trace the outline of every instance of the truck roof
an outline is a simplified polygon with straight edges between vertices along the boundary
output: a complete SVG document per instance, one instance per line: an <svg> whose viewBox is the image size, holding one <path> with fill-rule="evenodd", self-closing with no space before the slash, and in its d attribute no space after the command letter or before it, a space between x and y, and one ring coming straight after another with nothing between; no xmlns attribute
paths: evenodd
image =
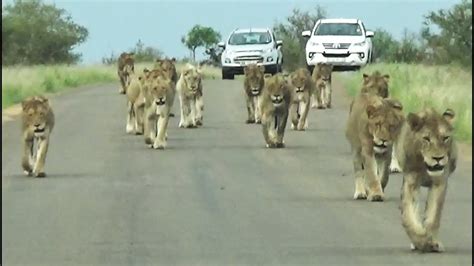
<svg viewBox="0 0 474 266"><path fill-rule="evenodd" d="M250 32L266 32L271 30L268 28L240 28L242 29L237 29L234 31L235 33Z"/></svg>
<svg viewBox="0 0 474 266"><path fill-rule="evenodd" d="M331 18L329 19L321 19L320 22L323 23L358 23L359 21L359 19L355 19L339 18Z"/></svg>

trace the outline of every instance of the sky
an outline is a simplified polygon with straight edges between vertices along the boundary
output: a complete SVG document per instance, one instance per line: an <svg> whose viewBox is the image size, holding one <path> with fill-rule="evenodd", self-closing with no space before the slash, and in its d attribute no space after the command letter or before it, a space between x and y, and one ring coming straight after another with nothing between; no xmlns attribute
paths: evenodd
<svg viewBox="0 0 474 266"><path fill-rule="evenodd" d="M89 31L88 39L73 50L82 54L82 64L100 63L102 58L112 53L116 55L126 50L133 48L139 39L147 46L153 46L163 51L166 56L181 58L189 55L189 51L181 42L181 37L196 24L211 27L220 32L223 38L227 38L231 31L238 27L272 27L277 21L282 22L291 14L292 9L313 10L319 4L327 11L328 17L347 18L358 18L362 20L367 28L371 30L380 27L388 31L396 38L400 38L405 28L413 32L418 32L422 25L424 15L431 11L449 8L461 0L321 0L317 1L301 0L171 0L143 0L139 1L125 0L44 0L48 3L54 3L57 7L65 9L76 23L86 27ZM197 59L204 59L204 51L201 49L196 52Z"/></svg>

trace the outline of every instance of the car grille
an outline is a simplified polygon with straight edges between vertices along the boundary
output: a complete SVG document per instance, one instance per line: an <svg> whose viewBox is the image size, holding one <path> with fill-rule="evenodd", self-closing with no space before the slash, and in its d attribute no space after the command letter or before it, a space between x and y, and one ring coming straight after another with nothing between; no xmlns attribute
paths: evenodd
<svg viewBox="0 0 474 266"><path fill-rule="evenodd" d="M249 61L257 61L257 63L262 63L263 61L263 57L261 56L239 56L235 58L234 57L234 62L237 63L239 63Z"/></svg>
<svg viewBox="0 0 474 266"><path fill-rule="evenodd" d="M334 43L323 43L324 48L333 49L348 49L350 45L350 43L336 43L340 46L336 48L334 48Z"/></svg>
<svg viewBox="0 0 474 266"><path fill-rule="evenodd" d="M345 58L349 56L351 54L347 53L341 54L323 53L324 58L325 57L336 58Z"/></svg>

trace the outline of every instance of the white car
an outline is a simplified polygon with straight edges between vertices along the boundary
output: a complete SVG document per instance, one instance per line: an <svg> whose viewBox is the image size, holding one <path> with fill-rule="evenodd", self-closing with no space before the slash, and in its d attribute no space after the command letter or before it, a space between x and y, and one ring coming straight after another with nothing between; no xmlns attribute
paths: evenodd
<svg viewBox="0 0 474 266"><path fill-rule="evenodd" d="M230 34L226 42L221 42L217 45L223 48L224 50L221 56L222 74L222 79L233 79L235 74L243 74L243 69L245 65L252 64L265 65L265 73L269 73L274 74L281 71L281 67L283 62L283 58L281 50L282 42L281 40L276 40L274 33L268 28L249 28L247 29L236 29Z"/></svg>
<svg viewBox="0 0 474 266"><path fill-rule="evenodd" d="M374 36L374 32L367 30L361 20L357 19L319 19L316 23L312 31L303 31L301 36L309 38L306 44L305 53L306 61L309 69L312 70L316 64L321 62L331 64L335 66L339 66L359 68L371 62L373 51L372 42L371 38Z"/></svg>

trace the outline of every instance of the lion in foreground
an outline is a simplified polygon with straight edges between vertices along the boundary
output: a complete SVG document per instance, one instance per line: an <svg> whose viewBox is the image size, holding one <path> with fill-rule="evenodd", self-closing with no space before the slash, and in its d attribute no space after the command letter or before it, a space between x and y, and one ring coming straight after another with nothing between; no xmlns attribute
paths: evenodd
<svg viewBox="0 0 474 266"><path fill-rule="evenodd" d="M289 112L289 108L291 101L291 92L288 83L281 73L265 79L265 86L262 95L260 106L262 117L262 130L266 145L267 148L283 148L285 147L283 139L284 135Z"/></svg>
<svg viewBox="0 0 474 266"><path fill-rule="evenodd" d="M54 114L47 98L42 96L35 96L25 99L22 103L22 137L23 147L22 167L26 175L30 176L32 174L37 177L45 177L46 175L44 169L45 161L49 145L50 135L53 129L55 120ZM35 152L34 147L35 141L37 147Z"/></svg>
<svg viewBox="0 0 474 266"><path fill-rule="evenodd" d="M144 124L145 98L144 91L143 87L145 82L145 77L149 72L149 70L145 68L142 73L138 74L133 74L130 79L130 83L127 88L126 92L127 100L127 116L126 133L139 135L143 134L144 130Z"/></svg>
<svg viewBox="0 0 474 266"><path fill-rule="evenodd" d="M146 72L145 76L145 80L142 88L145 99L144 131L145 142L150 148L159 149L164 149L166 146L167 133L170 111L173 105L175 94L175 84L166 74L159 70L154 70Z"/></svg>
<svg viewBox="0 0 474 266"><path fill-rule="evenodd" d="M117 72L120 80L121 87L119 91L120 94L124 94L126 93L126 89L130 81L130 77L134 71L134 53L128 53L124 52L119 56L118 63L118 68Z"/></svg>
<svg viewBox="0 0 474 266"><path fill-rule="evenodd" d="M310 72L305 68L300 68L293 72L289 77L290 81L290 85L292 96L292 102L290 107L291 121L291 127L292 129L301 131L307 129L308 125L308 119L307 119L310 107L310 103L311 97L315 89L314 84L312 80Z"/></svg>
<svg viewBox="0 0 474 266"><path fill-rule="evenodd" d="M259 104L261 97L261 93L263 89L264 85L264 73L265 67L262 65L251 64L244 67L244 85L245 97L247 108L248 117L246 121L247 124L252 123L261 123L261 112Z"/></svg>
<svg viewBox="0 0 474 266"><path fill-rule="evenodd" d="M442 115L431 108L427 108L417 113L409 113L403 127L399 138L396 142L396 157L403 173L403 183L401 191L401 204L402 224L412 243L412 249L424 252L443 252L444 248L438 237L441 217L446 195L448 178L456 170L457 156L457 149L453 137L455 112L447 108ZM423 218L420 217L417 206L421 186L428 188L428 194Z"/></svg>
<svg viewBox="0 0 474 266"><path fill-rule="evenodd" d="M331 108L332 94L332 80L331 76L332 76L333 65L328 64L324 63L318 63L315 67L312 74L312 78L315 85L315 90L312 97L312 103L311 107L313 108L317 107L319 109Z"/></svg>
<svg viewBox="0 0 474 266"><path fill-rule="evenodd" d="M392 146L399 134L404 120L404 116L401 103L393 99L385 99L375 95L364 93L360 93L352 102L346 129L346 137L350 143L353 156L353 162L355 174L355 188L354 199L366 199L370 201L384 201L384 195L383 191L387 184L389 175L389 165L391 160Z"/></svg>
<svg viewBox="0 0 474 266"><path fill-rule="evenodd" d="M204 105L203 100L202 77L200 69L190 64L187 64L182 71L181 75L176 86L176 89L179 95L181 115L179 123L179 128L193 128L202 125L203 121L203 115Z"/></svg>

